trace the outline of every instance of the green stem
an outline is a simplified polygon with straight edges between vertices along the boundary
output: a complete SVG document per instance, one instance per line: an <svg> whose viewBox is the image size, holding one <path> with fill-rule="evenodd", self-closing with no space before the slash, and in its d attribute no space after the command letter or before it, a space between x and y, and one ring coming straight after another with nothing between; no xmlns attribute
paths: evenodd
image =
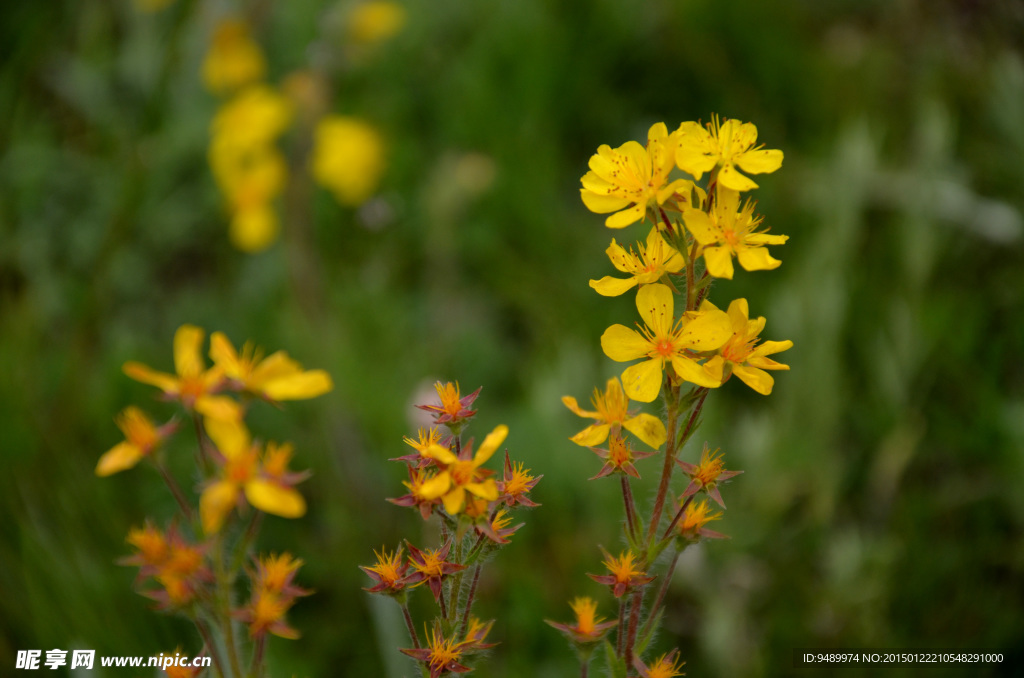
<svg viewBox="0 0 1024 678"><path fill-rule="evenodd" d="M648 531L648 550L653 542L661 516L673 468L676 451L678 420L679 416L677 387L671 385L670 380L666 380L665 395L668 425L665 456L661 477Z"/></svg>
<svg viewBox="0 0 1024 678"><path fill-rule="evenodd" d="M419 649L421 646L407 603L402 603L401 606L405 622L415 649Z"/></svg>
<svg viewBox="0 0 1024 678"><path fill-rule="evenodd" d="M236 545L233 553L230 571L232 575L237 572L244 562L245 557L259 530L263 513L259 510L253 509L253 516L250 520L247 529Z"/></svg>
<svg viewBox="0 0 1024 678"><path fill-rule="evenodd" d="M218 607L229 661L233 676L242 677L241 664L235 640L234 623L231 614L232 599L231 588L234 578L225 571L223 533L217 537L216 580L216 587Z"/></svg>
<svg viewBox="0 0 1024 678"><path fill-rule="evenodd" d="M184 496L180 488L163 463L154 461L155 466L174 497L187 521L191 524L194 519L193 511L186 501Z"/></svg>
<svg viewBox="0 0 1024 678"><path fill-rule="evenodd" d="M250 671L251 678L261 678L263 674L263 662L266 639L266 633L261 633L256 639Z"/></svg>
<svg viewBox="0 0 1024 678"><path fill-rule="evenodd" d="M198 618L193 621L202 638L216 670L222 677L226 677L222 660L216 646L213 641L209 630L204 621Z"/></svg>

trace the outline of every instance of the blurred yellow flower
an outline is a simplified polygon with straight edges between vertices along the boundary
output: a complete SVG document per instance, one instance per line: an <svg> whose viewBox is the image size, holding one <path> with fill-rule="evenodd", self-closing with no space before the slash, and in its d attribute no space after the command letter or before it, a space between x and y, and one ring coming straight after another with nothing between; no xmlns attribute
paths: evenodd
<svg viewBox="0 0 1024 678"><path fill-rule="evenodd" d="M262 349L258 348L251 342L246 342L239 354L224 333L215 332L211 335L210 357L222 370L225 376L243 390L274 401L314 398L329 391L334 387L331 378L324 370L306 370L284 351L278 351L264 358Z"/></svg>
<svg viewBox="0 0 1024 678"><path fill-rule="evenodd" d="M222 385L223 373L217 366L206 370L200 350L205 334L201 328L190 325L182 325L175 333L173 350L176 375L159 372L143 364L133 361L125 362L123 372L132 379L160 388L168 398L179 400L186 409L198 411L209 419L236 420L241 419L241 409L237 402L226 396L215 395Z"/></svg>
<svg viewBox="0 0 1024 678"><path fill-rule="evenodd" d="M392 37L400 31L406 22L406 11L400 4L383 0L376 0L362 3L355 7L349 15L347 29L347 37L355 43L367 45L378 43Z"/></svg>
<svg viewBox="0 0 1024 678"><path fill-rule="evenodd" d="M271 143L287 128L291 120L291 108L287 99L268 85L256 84L245 88L222 106L215 115L211 127L212 136L218 142L229 147L220 149L220 153L240 148L249 149L259 145Z"/></svg>
<svg viewBox="0 0 1024 678"><path fill-rule="evenodd" d="M314 144L311 170L316 181L333 192L339 203L348 206L358 206L367 200L376 190L385 167L383 140L377 131L367 123L354 117L332 115L324 118L318 123L314 133Z"/></svg>
<svg viewBox="0 0 1024 678"><path fill-rule="evenodd" d="M204 83L210 91L216 94L224 94L245 85L261 80L266 70L266 63L259 46L252 37L247 24L242 20L235 18L225 18L218 23L214 30L210 46L202 65L202 75Z"/></svg>
<svg viewBox="0 0 1024 678"><path fill-rule="evenodd" d="M133 405L125 408L115 420L118 426L124 434L125 440L118 444L102 455L96 466L95 472L97 476L107 476L134 467L141 459L149 454L160 445L168 431L163 427L157 428L146 414Z"/></svg>

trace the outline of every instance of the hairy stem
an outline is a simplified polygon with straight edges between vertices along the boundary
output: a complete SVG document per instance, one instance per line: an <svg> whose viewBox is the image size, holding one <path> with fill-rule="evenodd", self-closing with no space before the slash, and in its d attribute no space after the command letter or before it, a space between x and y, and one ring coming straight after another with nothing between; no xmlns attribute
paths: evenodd
<svg viewBox="0 0 1024 678"><path fill-rule="evenodd" d="M213 641L210 631L205 622L197 617L194 621L195 625L201 636L218 674L223 677L227 676L219 653L216 646Z"/></svg>
<svg viewBox="0 0 1024 678"><path fill-rule="evenodd" d="M174 497L183 514L188 522L192 523L194 516L193 512L186 500L180 488L164 464L156 461L155 466Z"/></svg>
<svg viewBox="0 0 1024 678"><path fill-rule="evenodd" d="M402 603L401 607L404 619L412 641L414 648L418 650L421 646L407 603Z"/></svg>
<svg viewBox="0 0 1024 678"><path fill-rule="evenodd" d="M628 531L630 539L629 540L631 544L636 536L637 537L638 518L636 514L636 510L629 482L625 475L621 475L620 478L626 517Z"/></svg>
<svg viewBox="0 0 1024 678"><path fill-rule="evenodd" d="M675 553L665 574L657 596L650 610L646 621L641 632L641 637L646 637L665 598L677 563L681 552Z"/></svg>
<svg viewBox="0 0 1024 678"><path fill-rule="evenodd" d="M631 666L633 662L633 651L641 608L643 600L643 587L637 587L633 594L629 619L629 626L627 634L624 659L627 667Z"/></svg>
<svg viewBox="0 0 1024 678"><path fill-rule="evenodd" d="M474 570L473 578L466 602L461 622L458 636L463 637L466 632L469 618L476 590L479 582L482 565L477 565Z"/></svg>
<svg viewBox="0 0 1024 678"><path fill-rule="evenodd" d="M695 495L689 495L683 503L673 517L662 538L663 539L667 538L679 521L692 501Z"/></svg>

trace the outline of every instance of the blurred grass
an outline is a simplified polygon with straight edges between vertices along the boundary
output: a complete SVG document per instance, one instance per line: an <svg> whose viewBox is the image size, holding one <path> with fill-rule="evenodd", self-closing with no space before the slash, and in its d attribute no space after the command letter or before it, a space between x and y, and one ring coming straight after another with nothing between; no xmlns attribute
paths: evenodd
<svg viewBox="0 0 1024 678"><path fill-rule="evenodd" d="M388 644L398 621L360 591L371 550L422 530L420 519L382 501L401 492L402 468L384 461L401 453L415 391L438 377L484 388L475 433L508 422L511 454L545 477L534 494L542 504L481 583L481 614L498 617L493 636L502 642L480 675L558 677L576 672L571 652L542 619L567 619L572 595L604 595L583 574L600 566L596 544L616 547L614 487L584 480L596 472L595 459L566 439L583 425L558 400L563 393L583 398L617 368L601 354L597 338L607 325L634 317L631 300L596 298L585 282L605 274L608 231L578 201L578 180L597 145L642 138L649 124L725 115L756 122L762 141L787 153L783 170L763 179L756 198L774 231L791 235L777 272L716 283L715 300L745 295L768 320L767 337L795 341L773 396L764 400L732 383L709 401L702 436L745 472L724 493L730 509L720 527L734 538L690 550L679 566L658 651L679 645L690 675L791 675L792 647L984 646L1005 652L1009 663L984 675L1014 675L1024 648L1024 499L1024 261L1021 244L1024 174L1024 20L1018 3L945 1L929 3L620 1L410 2L406 31L360 62L345 62L331 26L342 6L305 0L285 4L249 3L276 82L296 67L327 72L336 90L333 110L374 120L388 137L390 166L375 213L342 209L325 192L314 193L307 233L288 229L280 245L251 258L229 248L225 217L206 165L207 127L216 102L200 89L199 65L213 21L230 3L179 2L159 14L141 14L126 2L8 4L0 12L0 408L4 473L0 488L0 664L10 666L16 649L86 647L104 654L149 654L199 642L184 624L152 614L131 588L132 570L114 565L129 527L174 510L157 477L141 469L101 481L91 474L97 457L118 440L111 418L126 403L149 403L151 390L130 382L119 369L130 358L168 370L173 329L187 321L290 353L307 366L328 368L338 386L328 398L263 413L260 435L295 440L312 510L301 521L266 520L263 548L290 550L306 560L301 582L318 591L292 611L303 640L269 646L274 675L408 673ZM494 171L490 187L466 181Z"/></svg>

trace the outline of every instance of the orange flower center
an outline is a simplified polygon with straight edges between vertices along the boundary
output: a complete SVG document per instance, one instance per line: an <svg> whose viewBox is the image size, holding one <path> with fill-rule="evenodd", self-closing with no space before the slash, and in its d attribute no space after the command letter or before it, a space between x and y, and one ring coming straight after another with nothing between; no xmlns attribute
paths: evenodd
<svg viewBox="0 0 1024 678"><path fill-rule="evenodd" d="M749 339L744 335L734 334L721 349L721 355L727 361L737 364L743 363L752 351L754 346L757 342L757 338Z"/></svg>
<svg viewBox="0 0 1024 678"><path fill-rule="evenodd" d="M615 435L610 438L609 447L609 455L608 460L611 465L616 468L620 468L631 461L632 457L631 451L628 444L621 436Z"/></svg>
<svg viewBox="0 0 1024 678"><path fill-rule="evenodd" d="M666 338L659 339L655 346L655 352L666 358L671 357L675 351L674 346L670 339Z"/></svg>
<svg viewBox="0 0 1024 678"><path fill-rule="evenodd" d="M437 550L432 550L423 553L423 564L413 563L415 568L429 578L439 578L444 576L443 568L444 560L438 556Z"/></svg>
<svg viewBox="0 0 1024 678"><path fill-rule="evenodd" d="M475 469L472 461L464 460L458 460L451 465L449 470L453 483L458 486L463 486L472 482Z"/></svg>

